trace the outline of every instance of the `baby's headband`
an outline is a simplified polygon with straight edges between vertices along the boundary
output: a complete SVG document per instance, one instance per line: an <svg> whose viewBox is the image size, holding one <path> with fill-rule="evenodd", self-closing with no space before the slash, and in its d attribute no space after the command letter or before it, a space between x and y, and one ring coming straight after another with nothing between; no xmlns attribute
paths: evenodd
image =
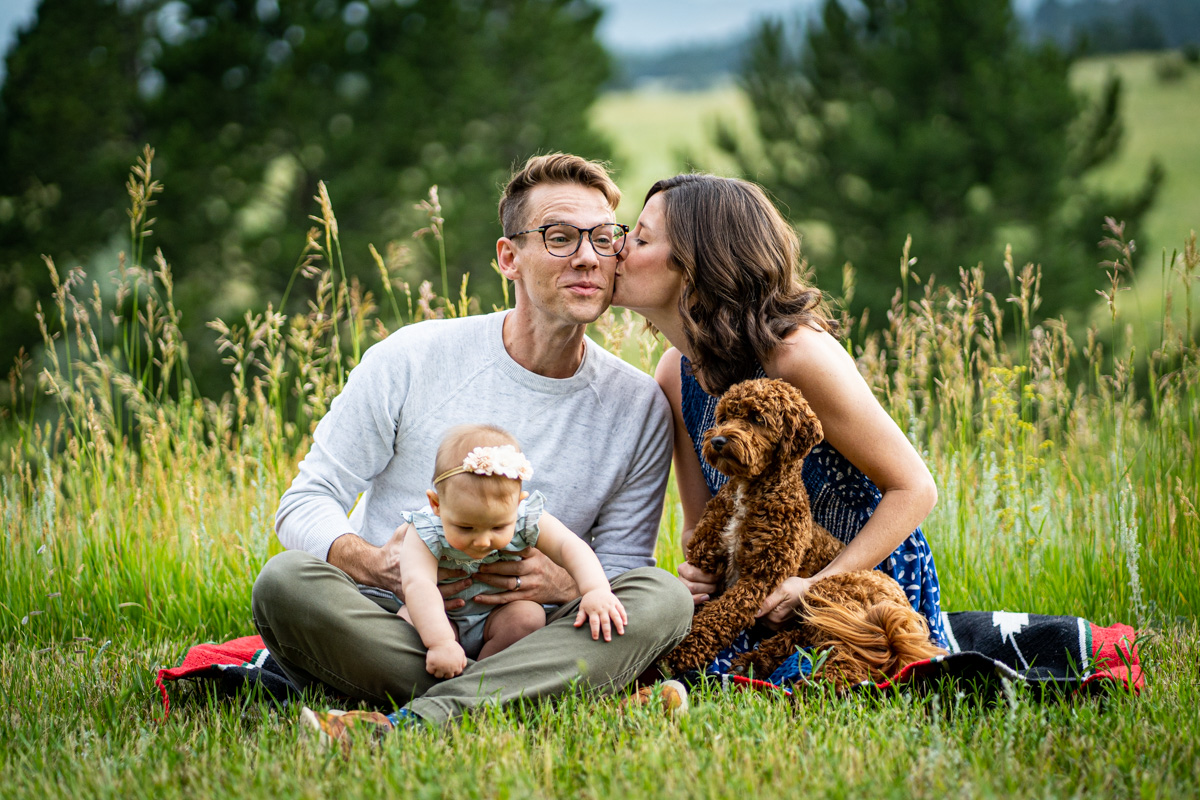
<svg viewBox="0 0 1200 800"><path fill-rule="evenodd" d="M498 475L515 480L529 480L533 474L532 466L525 456L510 444L490 447L476 447L464 458L462 465L451 469L436 477L433 482L435 486L444 480L458 474L469 473L485 476Z"/></svg>

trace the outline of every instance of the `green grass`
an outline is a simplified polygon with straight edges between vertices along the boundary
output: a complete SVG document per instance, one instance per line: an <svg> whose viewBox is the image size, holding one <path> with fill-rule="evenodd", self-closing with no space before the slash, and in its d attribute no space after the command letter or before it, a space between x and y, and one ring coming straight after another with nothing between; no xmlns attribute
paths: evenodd
<svg viewBox="0 0 1200 800"><path fill-rule="evenodd" d="M250 694L226 700L173 685L174 711L164 722L152 677L159 666L175 666L191 644L253 633L248 598L254 576L278 545L271 533L273 510L320 418L361 352L391 327L462 309L434 296L413 307L399 281L382 304L345 280L328 200L300 263L314 303L307 315L263 315L213 327L232 368L230 391L217 402L193 398L165 258L142 264L150 181L146 168L135 183L134 254L121 272L116 300L93 299L86 276L70 272L44 302L49 349L36 392L26 386L5 424L0 514L8 538L0 553L0 757L4 796L329 796L584 797L875 796L1194 796L1200 780L1197 674L1200 598L1200 466L1194 456L1200 389L1200 346L1183 331L1164 334L1146 372L1133 372L1132 344L1114 320L1115 360L1054 325L1030 326L1033 274L1014 270L1014 297L991 298L978 272L937 290L910 285L911 305L895 307L888 330L854 341L859 367L877 395L925 455L938 482L941 500L925 527L937 558L946 610L990 609L1083 615L1103 625L1119 620L1141 627L1149 682L1142 696L1039 700L1017 690L987 701L951 685L938 693L836 698L813 691L792 702L777 696L698 692L689 716L671 721L644 710L623 714L614 699L568 698L557 706L487 712L433 736L403 736L343 760L316 750L295 726L296 712ZM593 329L600 342L648 371L661 348L630 315L606 315ZM657 554L668 568L678 563L678 497L670 491ZM1089 379L1071 384L1071 360L1083 360ZM1200 274L1194 241L1181 278Z"/></svg>
<svg viewBox="0 0 1200 800"><path fill-rule="evenodd" d="M107 652L93 665L91 655L58 650L40 657L35 671L29 657L6 651L0 657L8 710L3 725L4 795L38 797L343 797L376 796L480 798L529 797L948 797L1188 797L1200 790L1200 751L1192 718L1199 698L1195 681L1171 685L1166 675L1192 673L1199 653L1194 635L1162 642L1153 650L1159 676L1139 699L1119 694L1100 699L1040 701L1021 691L987 703L949 689L922 696L907 694L841 700L814 693L790 700L754 694L699 692L690 715L672 721L643 708L623 715L614 702L567 698L557 709L541 706L524 713L492 711L438 734L401 734L380 748L359 747L347 761L320 749L294 725L294 712L251 697L229 700L197 694L187 697L164 723L154 702L149 665L166 652Z"/></svg>

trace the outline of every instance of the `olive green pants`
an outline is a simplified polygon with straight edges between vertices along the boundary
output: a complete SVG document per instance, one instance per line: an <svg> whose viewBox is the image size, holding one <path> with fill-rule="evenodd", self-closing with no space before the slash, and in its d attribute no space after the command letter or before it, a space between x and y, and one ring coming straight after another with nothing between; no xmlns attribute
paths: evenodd
<svg viewBox="0 0 1200 800"><path fill-rule="evenodd" d="M461 675L440 681L425 670L426 649L415 629L395 615L395 599L367 597L345 572L303 551L286 551L267 561L253 588L254 621L272 655L288 676L300 688L323 684L353 698L386 707L404 705L429 722L442 723L481 705L554 697L575 686L608 694L620 690L681 641L690 628L693 606L690 594L679 580L662 569L648 567L632 570L615 579L611 585L630 618L625 633L609 642L592 640L588 626L572 627L579 603L578 599L560 608L548 618L546 626L483 661L470 661Z"/></svg>

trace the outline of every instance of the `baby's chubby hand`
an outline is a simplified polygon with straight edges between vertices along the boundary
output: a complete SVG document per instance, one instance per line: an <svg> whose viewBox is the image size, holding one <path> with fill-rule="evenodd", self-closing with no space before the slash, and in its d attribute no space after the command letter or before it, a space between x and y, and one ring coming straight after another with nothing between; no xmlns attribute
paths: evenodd
<svg viewBox="0 0 1200 800"><path fill-rule="evenodd" d="M427 651L426 668L428 673L439 679L451 678L460 674L466 666L466 657L463 649L458 642L452 641L445 644L434 646Z"/></svg>
<svg viewBox="0 0 1200 800"><path fill-rule="evenodd" d="M606 642L612 640L612 631L615 627L617 634L622 636L628 620L624 606L609 588L592 590L584 594L581 600L580 608L574 623L575 627L583 626L585 619L589 621L593 640L599 640L601 632Z"/></svg>

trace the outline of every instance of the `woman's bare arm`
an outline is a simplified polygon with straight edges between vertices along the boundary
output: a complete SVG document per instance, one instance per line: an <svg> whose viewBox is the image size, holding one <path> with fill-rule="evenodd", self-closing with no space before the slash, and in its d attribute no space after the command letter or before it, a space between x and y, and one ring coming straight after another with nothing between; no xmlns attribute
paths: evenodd
<svg viewBox="0 0 1200 800"><path fill-rule="evenodd" d="M676 486L680 496L683 517L681 536L681 543L685 553L688 544L711 496L697 456L682 416L681 353L672 347L664 354L656 368L655 377L671 406L673 425L673 463ZM685 562L679 566L679 576L692 594L694 602L698 604L707 601L716 588L716 577Z"/></svg>
<svg viewBox="0 0 1200 800"><path fill-rule="evenodd" d="M774 354L765 368L769 376L786 380L799 388L822 424L825 439L880 489L883 497L867 523L842 553L811 580L793 579L769 598L763 609L776 608L769 616L784 618L811 582L838 573L875 568L927 517L937 501L937 489L927 466L903 432L882 407L858 371L853 359L835 338L821 331L801 326Z"/></svg>

